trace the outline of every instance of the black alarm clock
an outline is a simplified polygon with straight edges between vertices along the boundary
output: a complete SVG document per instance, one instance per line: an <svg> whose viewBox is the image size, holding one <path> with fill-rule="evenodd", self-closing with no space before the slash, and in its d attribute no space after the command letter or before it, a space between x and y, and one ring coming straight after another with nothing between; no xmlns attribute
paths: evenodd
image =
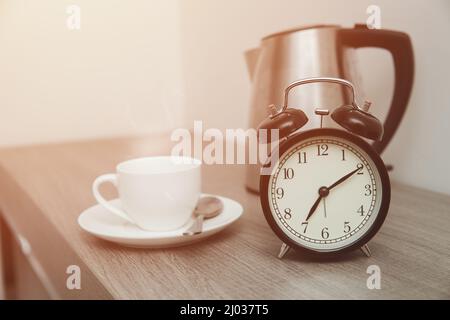
<svg viewBox="0 0 450 320"><path fill-rule="evenodd" d="M260 200L265 217L274 232L283 242L279 257L281 258L291 248L322 256L338 254L361 248L366 255L371 256L367 243L379 230L385 219L389 208L390 198L390 180L384 163L372 146L361 137L374 140L382 139L383 127L378 119L356 104L355 90L352 84L346 80L334 78L310 78L293 82L286 88L284 105L280 110L274 109L272 115L261 124L259 129L279 129L280 142L278 146L277 160L270 157L264 166L270 173L260 174ZM314 82L329 82L343 85L351 89L353 95L352 104L339 107L333 111L330 117L345 130L330 128L319 128L306 131L299 130L309 120L302 110L288 107L289 90L297 86ZM315 113L321 117L329 115L328 110L318 108Z"/></svg>

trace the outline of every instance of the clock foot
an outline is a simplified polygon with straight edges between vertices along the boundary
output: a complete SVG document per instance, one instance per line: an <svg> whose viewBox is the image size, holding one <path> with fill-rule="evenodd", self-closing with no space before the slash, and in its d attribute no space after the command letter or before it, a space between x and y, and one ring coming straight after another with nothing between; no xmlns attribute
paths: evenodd
<svg viewBox="0 0 450 320"><path fill-rule="evenodd" d="M284 243L283 242L279 253L278 256L279 259L282 259L287 252L289 251L290 247Z"/></svg>
<svg viewBox="0 0 450 320"><path fill-rule="evenodd" d="M360 248L360 249L367 257L371 257L371 252L367 244L365 244L365 245Z"/></svg>

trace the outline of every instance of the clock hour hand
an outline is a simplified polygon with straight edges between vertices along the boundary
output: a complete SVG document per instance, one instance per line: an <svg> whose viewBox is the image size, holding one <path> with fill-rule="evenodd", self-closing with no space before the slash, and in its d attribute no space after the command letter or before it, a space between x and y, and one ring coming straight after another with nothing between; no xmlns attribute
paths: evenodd
<svg viewBox="0 0 450 320"><path fill-rule="evenodd" d="M322 199L322 195L319 195L319 196L316 201L315 201L308 214L308 216L307 216L305 221L308 221L309 219L313 214L317 208L319 204Z"/></svg>
<svg viewBox="0 0 450 320"><path fill-rule="evenodd" d="M311 217L316 210L319 204L322 199L328 196L329 192L329 188L328 188L324 186L320 187L318 191L319 195L319 196L311 208L306 219L307 222L310 217Z"/></svg>
<svg viewBox="0 0 450 320"><path fill-rule="evenodd" d="M328 190L330 190L332 189L343 182L349 178L358 171L361 169L359 168L358 168L347 174L338 180L330 186L329 185Z"/></svg>

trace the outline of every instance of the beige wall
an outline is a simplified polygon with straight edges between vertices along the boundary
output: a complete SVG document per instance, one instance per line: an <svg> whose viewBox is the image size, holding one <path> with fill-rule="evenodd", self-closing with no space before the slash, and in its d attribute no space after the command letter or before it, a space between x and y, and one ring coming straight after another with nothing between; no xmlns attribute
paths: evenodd
<svg viewBox="0 0 450 320"><path fill-rule="evenodd" d="M385 154L385 161L395 165L394 179L450 194L449 175L447 165L450 161L449 143L450 93L448 86L450 47L450 2L446 0L367 1L363 0L328 1L282 0L77 0L2 0L0 6L0 146L168 130L179 125L191 126L194 119L203 119L208 127L246 127L248 123L248 106L250 87L242 54L244 50L258 45L259 39L266 34L294 26L321 23L335 23L347 26L366 20L366 7L373 2L382 8L382 27L407 31L413 39L417 66L414 92L409 109L399 131ZM374 107L388 104L392 85L392 67L386 53L364 49L360 54L366 94L374 103ZM71 31L66 26L68 4L78 4L81 9L81 31Z"/></svg>
<svg viewBox="0 0 450 320"><path fill-rule="evenodd" d="M20 144L138 133L138 132L167 130L180 124L184 112L180 93L181 71L178 6L177 0L134 0L130 1L116 0L38 0L34 1L16 0L2 0L0 7L0 145ZM81 29L77 31L68 29L66 23L69 16L66 12L68 4L77 4L81 9Z"/></svg>
<svg viewBox="0 0 450 320"><path fill-rule="evenodd" d="M370 1L358 0L332 1L316 0L312 1L298 0L227 0L192 0L181 2L181 26L184 75L189 121L196 119L206 119L207 125L221 128L247 126L250 86L242 53L246 49L257 46L261 37L267 34L295 26L322 23L334 23L350 27L356 22L365 22L367 18L366 9L369 4L376 4L381 7L382 27L405 31L410 34L414 44L416 63L416 75L414 91L408 110L400 129L384 155L385 161L394 164L395 169L392 175L396 180L450 194L449 174L450 152L449 146L450 130L450 94L448 78L450 71L450 2L446 0L434 0L430 1L414 0L390 1L384 0ZM376 50L366 49L359 53L366 95L374 102L373 111L383 118L383 113L376 111L377 106L386 106L390 101L393 82L393 69L387 53Z"/></svg>

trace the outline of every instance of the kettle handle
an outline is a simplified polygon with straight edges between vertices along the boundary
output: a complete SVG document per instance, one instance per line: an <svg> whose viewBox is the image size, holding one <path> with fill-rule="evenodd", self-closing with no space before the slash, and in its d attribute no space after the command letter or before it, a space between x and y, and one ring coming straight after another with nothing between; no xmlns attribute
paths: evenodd
<svg viewBox="0 0 450 320"><path fill-rule="evenodd" d="M364 25L356 25L355 29L343 29L339 31L338 37L338 43L342 46L357 48L368 47L374 47L386 49L390 52L393 58L395 71L395 83L394 92L389 111L384 124L384 135L382 140L374 142L373 147L379 154L384 150L392 138L398 127L403 117L411 94L414 75L414 58L412 44L410 38L406 33L389 30L369 29Z"/></svg>

